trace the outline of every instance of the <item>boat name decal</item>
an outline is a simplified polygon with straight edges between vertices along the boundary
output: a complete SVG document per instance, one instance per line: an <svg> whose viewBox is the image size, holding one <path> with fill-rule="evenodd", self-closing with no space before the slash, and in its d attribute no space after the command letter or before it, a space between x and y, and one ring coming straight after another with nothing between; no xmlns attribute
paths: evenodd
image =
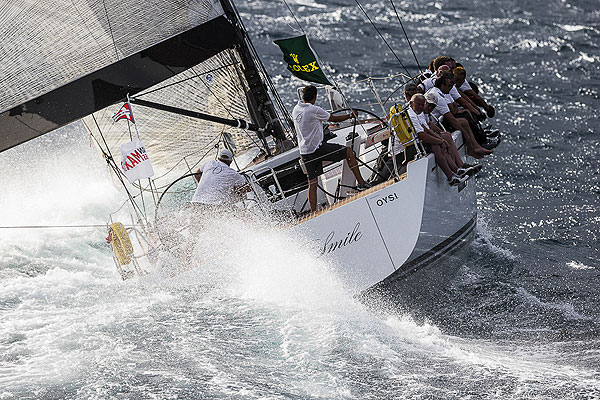
<svg viewBox="0 0 600 400"><path fill-rule="evenodd" d="M381 207L388 203L393 201L399 199L398 195L394 192L394 193L387 195L377 200L376 203L378 207Z"/></svg>
<svg viewBox="0 0 600 400"><path fill-rule="evenodd" d="M357 222L352 231L347 233L344 239L336 240L335 235L335 231L332 231L329 233L321 250L321 254L330 253L340 249L341 248L352 244L359 241L362 237L362 232L359 230L360 226L360 222Z"/></svg>

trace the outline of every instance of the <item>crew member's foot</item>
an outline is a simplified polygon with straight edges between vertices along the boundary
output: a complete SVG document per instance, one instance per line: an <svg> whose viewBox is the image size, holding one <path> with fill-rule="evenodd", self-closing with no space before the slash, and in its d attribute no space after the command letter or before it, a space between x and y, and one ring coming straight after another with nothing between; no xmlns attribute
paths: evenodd
<svg viewBox="0 0 600 400"><path fill-rule="evenodd" d="M368 182L365 182L361 184L359 183L357 186L357 190L359 191L363 191L373 187L373 185L372 184Z"/></svg>
<svg viewBox="0 0 600 400"><path fill-rule="evenodd" d="M460 176L456 174L454 174L451 179L448 180L448 184L451 186L455 186L460 185L460 184L465 182L469 177L470 176L464 175Z"/></svg>
<svg viewBox="0 0 600 400"><path fill-rule="evenodd" d="M501 142L502 140L502 136L498 136L494 138L488 137L488 138L485 144L481 145L486 149L491 150L498 146Z"/></svg>
<svg viewBox="0 0 600 400"><path fill-rule="evenodd" d="M469 177L471 177L481 171L482 167L480 164L476 164L470 165L472 164L463 163L463 166L458 168L455 174L461 176L465 175Z"/></svg>
<svg viewBox="0 0 600 400"><path fill-rule="evenodd" d="M471 151L468 154L477 159L480 159L484 157L493 153L493 151L492 150L488 150L480 146L478 149Z"/></svg>

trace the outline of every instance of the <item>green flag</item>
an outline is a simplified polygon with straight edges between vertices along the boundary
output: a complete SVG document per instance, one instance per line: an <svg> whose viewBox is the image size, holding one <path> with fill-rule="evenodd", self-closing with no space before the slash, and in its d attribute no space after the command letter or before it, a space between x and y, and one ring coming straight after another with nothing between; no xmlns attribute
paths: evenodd
<svg viewBox="0 0 600 400"><path fill-rule="evenodd" d="M319 65L305 35L301 36L273 41L280 47L284 55L284 61L288 64L288 68L294 76L306 81L318 83L333 86L327 79Z"/></svg>

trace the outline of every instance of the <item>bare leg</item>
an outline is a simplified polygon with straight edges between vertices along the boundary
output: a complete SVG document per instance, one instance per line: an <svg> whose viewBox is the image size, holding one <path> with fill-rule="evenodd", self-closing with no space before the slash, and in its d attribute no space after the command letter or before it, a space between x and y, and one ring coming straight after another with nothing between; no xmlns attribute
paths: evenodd
<svg viewBox="0 0 600 400"><path fill-rule="evenodd" d="M447 162L447 159L439 145L431 145L432 152L434 153L436 163L439 166L446 176L449 181L453 177L453 172L450 168Z"/></svg>
<svg viewBox="0 0 600 400"><path fill-rule="evenodd" d="M485 149L478 144L474 136L466 119L462 118L455 118L458 123L458 128L462 133L468 149L468 153L475 158L481 159L486 155L492 154L493 151Z"/></svg>
<svg viewBox="0 0 600 400"><path fill-rule="evenodd" d="M357 161L355 156L354 153L350 147L346 147L346 159L350 168L359 184L365 184L365 180L361 176Z"/></svg>
<svg viewBox="0 0 600 400"><path fill-rule="evenodd" d="M448 144L448 151L454 162L458 168L462 167L463 163L463 162L459 154L455 144L450 133L446 132L441 134L444 139Z"/></svg>
<svg viewBox="0 0 600 400"><path fill-rule="evenodd" d="M317 186L318 178L314 178L314 179L308 181L308 195L309 205L311 212L313 212L317 211Z"/></svg>

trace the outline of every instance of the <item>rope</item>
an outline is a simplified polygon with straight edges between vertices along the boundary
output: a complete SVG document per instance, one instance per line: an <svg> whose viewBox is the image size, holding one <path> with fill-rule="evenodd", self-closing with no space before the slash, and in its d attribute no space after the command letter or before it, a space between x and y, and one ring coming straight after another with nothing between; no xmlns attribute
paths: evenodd
<svg viewBox="0 0 600 400"><path fill-rule="evenodd" d="M286 0L282 0L288 9L290 13L302 32L306 35L306 33L303 28L301 24L300 24L292 10Z"/></svg>
<svg viewBox="0 0 600 400"><path fill-rule="evenodd" d="M356 3L361 10L365 15L374 28L397 60L407 73L408 74L406 77L412 80L413 78L410 77L411 74L396 54L385 38L374 23L369 16L366 11L359 2L358 0L355 0Z"/></svg>
<svg viewBox="0 0 600 400"><path fill-rule="evenodd" d="M418 67L419 71L419 73L422 73L422 69L419 63L417 58L410 41L400 18L393 1L394 0L390 0L391 3L398 20L403 31L408 44L414 57Z"/></svg>

